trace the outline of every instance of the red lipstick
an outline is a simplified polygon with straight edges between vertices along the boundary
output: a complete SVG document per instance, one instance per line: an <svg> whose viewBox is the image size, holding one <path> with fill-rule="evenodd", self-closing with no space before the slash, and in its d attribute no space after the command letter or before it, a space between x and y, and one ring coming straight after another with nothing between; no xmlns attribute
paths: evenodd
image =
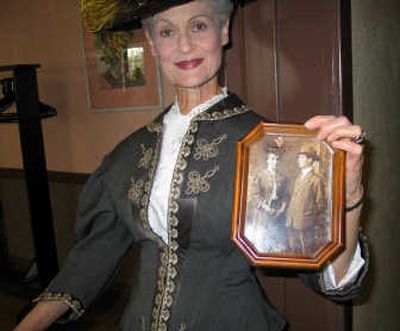
<svg viewBox="0 0 400 331"><path fill-rule="evenodd" d="M192 59L192 60L176 62L175 65L179 68L183 70L188 70L193 69L199 66L204 60L203 58L199 58L195 59Z"/></svg>

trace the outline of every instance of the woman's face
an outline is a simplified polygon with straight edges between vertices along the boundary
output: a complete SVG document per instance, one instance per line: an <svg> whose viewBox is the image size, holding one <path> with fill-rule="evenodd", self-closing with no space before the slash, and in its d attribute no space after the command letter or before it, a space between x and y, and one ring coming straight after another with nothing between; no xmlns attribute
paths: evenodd
<svg viewBox="0 0 400 331"><path fill-rule="evenodd" d="M154 27L152 33L146 32L153 56L158 57L163 73L174 86L189 88L199 87L216 77L217 72L221 65L222 57L222 49L229 41L228 33L229 29L229 21L225 22L222 27L217 23L213 14L212 10L206 2L198 0L169 9L154 16Z"/></svg>
<svg viewBox="0 0 400 331"><path fill-rule="evenodd" d="M267 157L267 165L269 169L271 169L275 170L277 165L278 160L278 156L276 154L270 153L269 153Z"/></svg>

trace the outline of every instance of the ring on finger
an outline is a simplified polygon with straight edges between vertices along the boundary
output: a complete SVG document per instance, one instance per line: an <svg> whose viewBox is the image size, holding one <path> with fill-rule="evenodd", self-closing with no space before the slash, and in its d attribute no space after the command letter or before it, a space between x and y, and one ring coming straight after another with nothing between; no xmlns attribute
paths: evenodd
<svg viewBox="0 0 400 331"><path fill-rule="evenodd" d="M352 141L358 144L362 144L366 139L366 135L365 131L362 131L360 135L353 137Z"/></svg>

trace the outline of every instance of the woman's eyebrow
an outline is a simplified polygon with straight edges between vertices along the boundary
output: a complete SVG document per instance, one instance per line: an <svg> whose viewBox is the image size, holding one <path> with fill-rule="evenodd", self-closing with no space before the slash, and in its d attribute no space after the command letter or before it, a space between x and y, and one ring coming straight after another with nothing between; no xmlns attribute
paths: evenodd
<svg viewBox="0 0 400 331"><path fill-rule="evenodd" d="M209 16L211 15L200 13L202 14L198 14L190 18L189 21L195 20L195 19L203 17L210 19L211 19L213 18Z"/></svg>
<svg viewBox="0 0 400 331"><path fill-rule="evenodd" d="M191 17L190 17L188 21L191 21L198 18L203 17L210 19L212 19L212 18L209 14L201 13L199 14L197 14ZM164 22L170 24L174 24L174 22L167 18L160 18L156 19L155 23Z"/></svg>
<svg viewBox="0 0 400 331"><path fill-rule="evenodd" d="M171 21L165 18L160 18L156 20L155 23L155 24L164 23L169 24L173 24Z"/></svg>

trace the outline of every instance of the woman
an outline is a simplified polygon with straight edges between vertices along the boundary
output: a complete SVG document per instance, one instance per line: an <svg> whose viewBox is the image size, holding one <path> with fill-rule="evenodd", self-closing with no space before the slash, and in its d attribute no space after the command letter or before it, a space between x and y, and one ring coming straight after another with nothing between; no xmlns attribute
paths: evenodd
<svg viewBox="0 0 400 331"><path fill-rule="evenodd" d="M139 272L133 284L132 294L121 323L122 330L281 330L286 322L267 302L246 259L230 242L230 231L236 148L234 143L262 119L246 107L237 97L218 85L217 72L221 65L223 47L228 43L229 20L233 5L227 0L194 1L135 1L132 9L116 15L126 24L137 25L137 19L142 18L153 55L158 59L164 74L176 88L176 102L146 127L134 133L117 146L104 160L101 166L91 177L82 194L78 211L78 243L67 258L61 272L38 299L35 307L15 330L42 330L64 314L63 319L77 319L109 280L133 241L140 244ZM355 208L347 214L348 221L346 250L321 274L302 276L318 290L339 300L349 298L358 292L365 271L352 267L353 276L347 272L357 246L359 208ZM348 151L346 167L348 205L356 205L362 195L361 178L362 147L352 139L361 134L361 129L344 118L323 116L313 118L305 124L308 128L319 129L319 138L328 140L336 147ZM334 275L339 282L344 276L352 279L339 286L323 278L327 275Z"/></svg>
<svg viewBox="0 0 400 331"><path fill-rule="evenodd" d="M288 190L288 179L279 171L281 159L280 159L281 149L269 150L266 156L265 167L257 175L254 181L253 192L250 192L251 197L255 202L254 213L251 217L252 221L248 223L249 227L246 231L246 236L251 239L258 251L263 252L282 252L287 250L286 235L286 211L290 197Z"/></svg>

